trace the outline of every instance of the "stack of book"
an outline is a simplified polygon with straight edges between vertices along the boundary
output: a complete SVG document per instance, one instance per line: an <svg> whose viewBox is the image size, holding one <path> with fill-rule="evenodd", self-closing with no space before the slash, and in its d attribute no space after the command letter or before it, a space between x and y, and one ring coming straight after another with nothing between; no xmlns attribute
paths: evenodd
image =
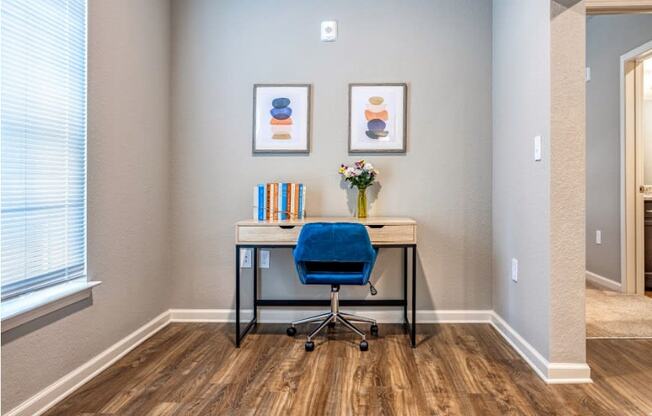
<svg viewBox="0 0 652 416"><path fill-rule="evenodd" d="M268 183L256 185L253 190L253 219L258 220L280 220L301 219L305 217L305 201L306 185L295 183Z"/></svg>

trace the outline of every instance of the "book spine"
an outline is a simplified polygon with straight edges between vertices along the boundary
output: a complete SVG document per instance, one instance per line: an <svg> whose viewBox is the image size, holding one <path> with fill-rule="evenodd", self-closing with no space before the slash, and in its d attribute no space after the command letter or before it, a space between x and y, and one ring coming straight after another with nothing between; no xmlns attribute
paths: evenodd
<svg viewBox="0 0 652 416"><path fill-rule="evenodd" d="M307 186L304 185L302 193L303 202L302 205L302 218L305 218L306 214L306 194Z"/></svg>
<svg viewBox="0 0 652 416"><path fill-rule="evenodd" d="M253 208L252 213L252 217L254 220L258 219L258 204L259 206L258 199L258 187L254 185L253 190L252 206Z"/></svg>
<svg viewBox="0 0 652 416"><path fill-rule="evenodd" d="M300 194L300 184L296 182L294 191L295 195L295 199L294 216L295 218L299 218L299 214Z"/></svg>
<svg viewBox="0 0 652 416"><path fill-rule="evenodd" d="M281 190L281 206L280 219L283 220L287 220L287 202L288 198L287 183L282 183L280 184Z"/></svg>
<svg viewBox="0 0 652 416"><path fill-rule="evenodd" d="M303 216L302 217L303 200L303 190L304 186L303 184L299 184L299 200L297 216L300 220Z"/></svg>
<svg viewBox="0 0 652 416"><path fill-rule="evenodd" d="M259 184L257 187L258 193L258 220L263 220L264 218L264 189L263 185Z"/></svg>
<svg viewBox="0 0 652 416"><path fill-rule="evenodd" d="M268 214L268 189L266 184L262 184L264 185L261 185L263 189L263 208L262 219L264 220L268 219L267 212Z"/></svg>
<svg viewBox="0 0 652 416"><path fill-rule="evenodd" d="M282 185L281 183L277 183L277 192L276 215L276 219L279 220L281 219L282 203Z"/></svg>
<svg viewBox="0 0 652 416"><path fill-rule="evenodd" d="M296 216L296 184L291 182L289 190L290 194L290 218L295 220Z"/></svg>
<svg viewBox="0 0 652 416"><path fill-rule="evenodd" d="M279 196L278 187L278 183L273 183L272 187L273 191L272 200L272 219L274 220L278 220L279 201L278 200Z"/></svg>
<svg viewBox="0 0 652 416"><path fill-rule="evenodd" d="M264 186L266 186L266 194L265 215L265 219L267 220L271 220L270 216L271 204L270 200L271 196L271 184L268 183Z"/></svg>

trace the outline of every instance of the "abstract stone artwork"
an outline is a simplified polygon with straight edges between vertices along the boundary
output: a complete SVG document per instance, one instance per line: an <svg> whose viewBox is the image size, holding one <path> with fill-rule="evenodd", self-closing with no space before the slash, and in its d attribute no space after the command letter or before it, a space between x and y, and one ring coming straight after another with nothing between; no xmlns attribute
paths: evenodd
<svg viewBox="0 0 652 416"><path fill-rule="evenodd" d="M269 111L272 117L270 121L272 134L272 139L277 140L289 140L292 136L292 109L289 107L291 100L284 97L272 99L272 109Z"/></svg>
<svg viewBox="0 0 652 416"><path fill-rule="evenodd" d="M254 105L253 138L252 149L253 153L309 153L310 122L310 106L311 86L307 84L255 84L254 89Z"/></svg>
<svg viewBox="0 0 652 416"><path fill-rule="evenodd" d="M386 109L386 104L384 104L384 97L373 96L368 99L368 103L364 111L368 129L365 134L371 139L378 139L381 137L387 137L388 133L385 129L388 118L388 113Z"/></svg>
<svg viewBox="0 0 652 416"><path fill-rule="evenodd" d="M406 119L407 88L406 84L350 84L349 89L349 153L369 153L386 152L405 153Z"/></svg>

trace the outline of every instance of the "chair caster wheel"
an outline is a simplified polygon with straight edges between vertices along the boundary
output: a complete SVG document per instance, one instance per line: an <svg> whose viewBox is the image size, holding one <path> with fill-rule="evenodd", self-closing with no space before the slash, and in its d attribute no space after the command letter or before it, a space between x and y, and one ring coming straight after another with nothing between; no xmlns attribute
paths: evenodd
<svg viewBox="0 0 652 416"><path fill-rule="evenodd" d="M368 349L368 344L366 340L364 340L360 342L359 347L361 351L367 351Z"/></svg>
<svg viewBox="0 0 652 416"><path fill-rule="evenodd" d="M287 335L291 337L292 337L297 334L295 333L297 332L295 327L288 327L286 331Z"/></svg>
<svg viewBox="0 0 652 416"><path fill-rule="evenodd" d="M332 329L333 328L335 328L336 324L336 322L332 321L330 321L327 325L328 327Z"/></svg>
<svg viewBox="0 0 652 416"><path fill-rule="evenodd" d="M374 324L372 325L371 326L370 331L372 335L377 336L379 331L378 325Z"/></svg>
<svg viewBox="0 0 652 416"><path fill-rule="evenodd" d="M310 341L307 341L305 344L305 350L309 352L314 350L314 342Z"/></svg>

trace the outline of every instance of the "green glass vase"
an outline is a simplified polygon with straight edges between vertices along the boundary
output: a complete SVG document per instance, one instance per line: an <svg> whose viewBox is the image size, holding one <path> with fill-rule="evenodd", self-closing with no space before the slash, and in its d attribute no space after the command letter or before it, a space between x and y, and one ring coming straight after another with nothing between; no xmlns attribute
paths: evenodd
<svg viewBox="0 0 652 416"><path fill-rule="evenodd" d="M357 203L357 218L366 218L367 216L367 203L366 188L358 188Z"/></svg>

